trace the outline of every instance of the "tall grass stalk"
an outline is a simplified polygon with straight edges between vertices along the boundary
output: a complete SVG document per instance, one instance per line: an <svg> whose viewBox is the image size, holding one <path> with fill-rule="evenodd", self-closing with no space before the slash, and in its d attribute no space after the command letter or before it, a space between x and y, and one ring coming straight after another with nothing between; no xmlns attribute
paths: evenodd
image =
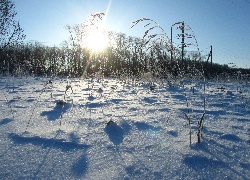
<svg viewBox="0 0 250 180"><path fill-rule="evenodd" d="M203 135L203 127L206 111L206 81L204 77L204 85L203 90L204 90L203 94L204 92L203 96L204 100L203 98L203 107L204 107L202 116L198 122L198 130L197 134L198 142L199 143L201 142L201 138Z"/></svg>
<svg viewBox="0 0 250 180"><path fill-rule="evenodd" d="M159 45L163 45L170 53L171 51L171 56L173 55L174 56L174 60L178 62L175 52L177 49L173 44L172 39L170 40L162 27L153 20L152 20L148 18L142 18L133 22L132 28L136 25L141 22L147 22L147 24L143 26L148 28L144 33L143 38L144 42L144 46L148 49L158 44ZM205 92L206 88L205 83L206 81L204 77L204 95L203 104L204 110L203 114L198 123L198 131L197 135L198 137L198 143L200 143L200 140L202 136L203 125L204 121L206 106L206 99ZM190 144L191 146L192 138L191 117L191 113L189 108L190 104L186 94L186 92L184 92L187 109L187 112L182 111L185 117L188 121L189 131L189 136ZM184 79L186 75L186 71L184 67L183 66L183 61L180 67L179 63L178 63L173 67L172 60L171 62L171 66L172 70L173 68L177 68L178 77L175 78L177 78ZM191 37L194 38L195 42L193 45L196 46L197 50L198 50L199 60L201 60L201 58L197 40L191 27L185 23L185 27L188 27L191 32ZM196 71L201 72L202 76L205 77L204 69L202 64L201 70L197 70L195 66ZM159 32L154 33L158 28ZM194 87L193 89L193 95L194 93ZM183 87L184 89L184 83L183 85L182 83Z"/></svg>

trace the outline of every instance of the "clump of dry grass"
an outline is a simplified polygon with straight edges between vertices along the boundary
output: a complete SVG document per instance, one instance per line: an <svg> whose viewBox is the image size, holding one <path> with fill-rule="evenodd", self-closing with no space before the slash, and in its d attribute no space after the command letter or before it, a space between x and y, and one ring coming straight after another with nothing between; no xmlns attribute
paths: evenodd
<svg viewBox="0 0 250 180"><path fill-rule="evenodd" d="M142 18L133 22L132 28L139 24L140 23L145 23L144 28L147 28L144 33L143 37L142 38L144 42L143 46L146 47L147 50L153 47L159 46L157 47L162 48L164 47L168 52L171 52L171 61L173 55L173 60L177 62L176 52L178 45L177 47L173 45L172 39L170 39L162 27L155 21L151 19L147 18ZM206 87L206 80L204 74L204 70L202 66L201 66L199 71L196 67L191 67L191 69L195 68L195 71L200 72L198 73L200 77L200 78L204 78L204 97L203 101L204 111L201 117L198 122L197 135L199 144L201 141L203 126L205 117L206 105L206 97L205 93ZM190 104L185 92L184 93L184 94L186 98L186 105L189 111L185 112L181 112L183 113L185 118L187 119L189 128L189 136L190 144L191 146L192 139L192 135L191 120L192 116L189 108ZM176 63L175 67L172 68L178 69L178 77L174 77L177 79L182 79L179 81L183 81L183 79L185 79L186 74L186 70L182 69L178 62ZM198 43L193 31L191 27L185 23L185 27L189 29L192 32L189 34L185 34L194 39L196 41L193 44L197 48L200 58L200 53ZM193 76L192 72L189 73L191 73L191 77ZM193 88L193 92L194 94L194 90ZM179 23L174 23L177 24Z"/></svg>

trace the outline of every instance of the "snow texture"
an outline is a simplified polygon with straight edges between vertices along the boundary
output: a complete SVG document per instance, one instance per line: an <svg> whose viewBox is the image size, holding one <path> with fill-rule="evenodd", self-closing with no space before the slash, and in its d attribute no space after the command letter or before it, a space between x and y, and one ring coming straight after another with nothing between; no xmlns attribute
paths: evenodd
<svg viewBox="0 0 250 180"><path fill-rule="evenodd" d="M0 179L127 179L246 179L250 178L250 99L249 82L236 83L232 82L206 82L206 103L203 133L201 143L197 143L198 122L204 112L204 103L203 82L188 81L176 82L170 82L160 79L155 79L153 85L141 80L135 82L129 79L125 82L118 79L58 79L39 78L3 77L0 80ZM190 126L185 115L190 116ZM191 146L189 139L191 129Z"/></svg>

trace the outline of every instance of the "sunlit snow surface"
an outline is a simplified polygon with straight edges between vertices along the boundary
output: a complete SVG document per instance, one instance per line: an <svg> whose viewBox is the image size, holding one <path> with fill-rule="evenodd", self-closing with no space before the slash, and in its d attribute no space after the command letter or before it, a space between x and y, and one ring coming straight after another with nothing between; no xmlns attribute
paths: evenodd
<svg viewBox="0 0 250 180"><path fill-rule="evenodd" d="M203 82L169 82L165 80L155 79L153 87L145 81L140 80L135 82L128 80L124 81L117 79L72 79L24 78L2 77L0 81L0 179L152 179L250 179L250 86L249 82L222 82L212 81L206 82L206 104L204 126L204 134L199 145L197 141L197 123L204 111L204 104ZM184 113L191 115L192 144L189 147L189 125ZM67 104L57 105L60 100ZM107 126L110 120L115 122ZM72 87L66 90L67 84ZM53 83L48 83L50 79Z"/></svg>

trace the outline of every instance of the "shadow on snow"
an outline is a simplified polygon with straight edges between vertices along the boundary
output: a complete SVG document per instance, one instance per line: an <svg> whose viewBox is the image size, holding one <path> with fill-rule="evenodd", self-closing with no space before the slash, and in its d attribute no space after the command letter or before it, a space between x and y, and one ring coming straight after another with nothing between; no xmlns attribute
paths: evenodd
<svg viewBox="0 0 250 180"><path fill-rule="evenodd" d="M214 160L210 158L205 157L203 156L196 155L192 156L189 156L185 157L183 161L185 164L198 171L199 170L204 169L202 168L214 167L212 168L217 167L224 167L225 165L222 161L218 160Z"/></svg>
<svg viewBox="0 0 250 180"><path fill-rule="evenodd" d="M105 130L105 132L108 136L110 140L114 145L118 145L122 143L124 138L124 135L128 134L131 129L131 127L126 121L122 120L121 120L119 125L118 125L115 123L111 123L105 127L104 132Z"/></svg>
<svg viewBox="0 0 250 180"><path fill-rule="evenodd" d="M160 127L155 127L144 122L136 122L134 123L137 128L137 129L145 131L149 130L158 131L160 130Z"/></svg>
<svg viewBox="0 0 250 180"><path fill-rule="evenodd" d="M41 112L41 116L47 116L49 121L53 121L59 119L62 113L66 112L71 106L70 104L66 104L63 108L61 105L57 105L52 109L54 110L49 111L45 111Z"/></svg>
<svg viewBox="0 0 250 180"><path fill-rule="evenodd" d="M0 126L3 125L7 124L13 121L13 119L9 118L4 118L6 119L2 119L0 122Z"/></svg>
<svg viewBox="0 0 250 180"><path fill-rule="evenodd" d="M51 148L60 149L63 151L69 151L77 149L85 149L89 148L89 146L84 144L79 144L75 142L66 142L65 139L56 139L50 138L52 139L39 137L38 136L30 137L25 137L15 133L11 133L10 135L9 133L9 138L15 142L15 143L22 144L32 144L37 146L41 146L45 148Z"/></svg>
<svg viewBox="0 0 250 180"><path fill-rule="evenodd" d="M111 123L111 124L106 126L105 129L104 129L108 136L110 140L114 145L118 145L122 143L124 138L124 133L125 133L124 129L119 126L115 123Z"/></svg>
<svg viewBox="0 0 250 180"><path fill-rule="evenodd" d="M88 159L86 155L87 154L83 154L72 166L71 168L71 172L73 173L75 177L80 178L84 176L87 170L88 166Z"/></svg>

